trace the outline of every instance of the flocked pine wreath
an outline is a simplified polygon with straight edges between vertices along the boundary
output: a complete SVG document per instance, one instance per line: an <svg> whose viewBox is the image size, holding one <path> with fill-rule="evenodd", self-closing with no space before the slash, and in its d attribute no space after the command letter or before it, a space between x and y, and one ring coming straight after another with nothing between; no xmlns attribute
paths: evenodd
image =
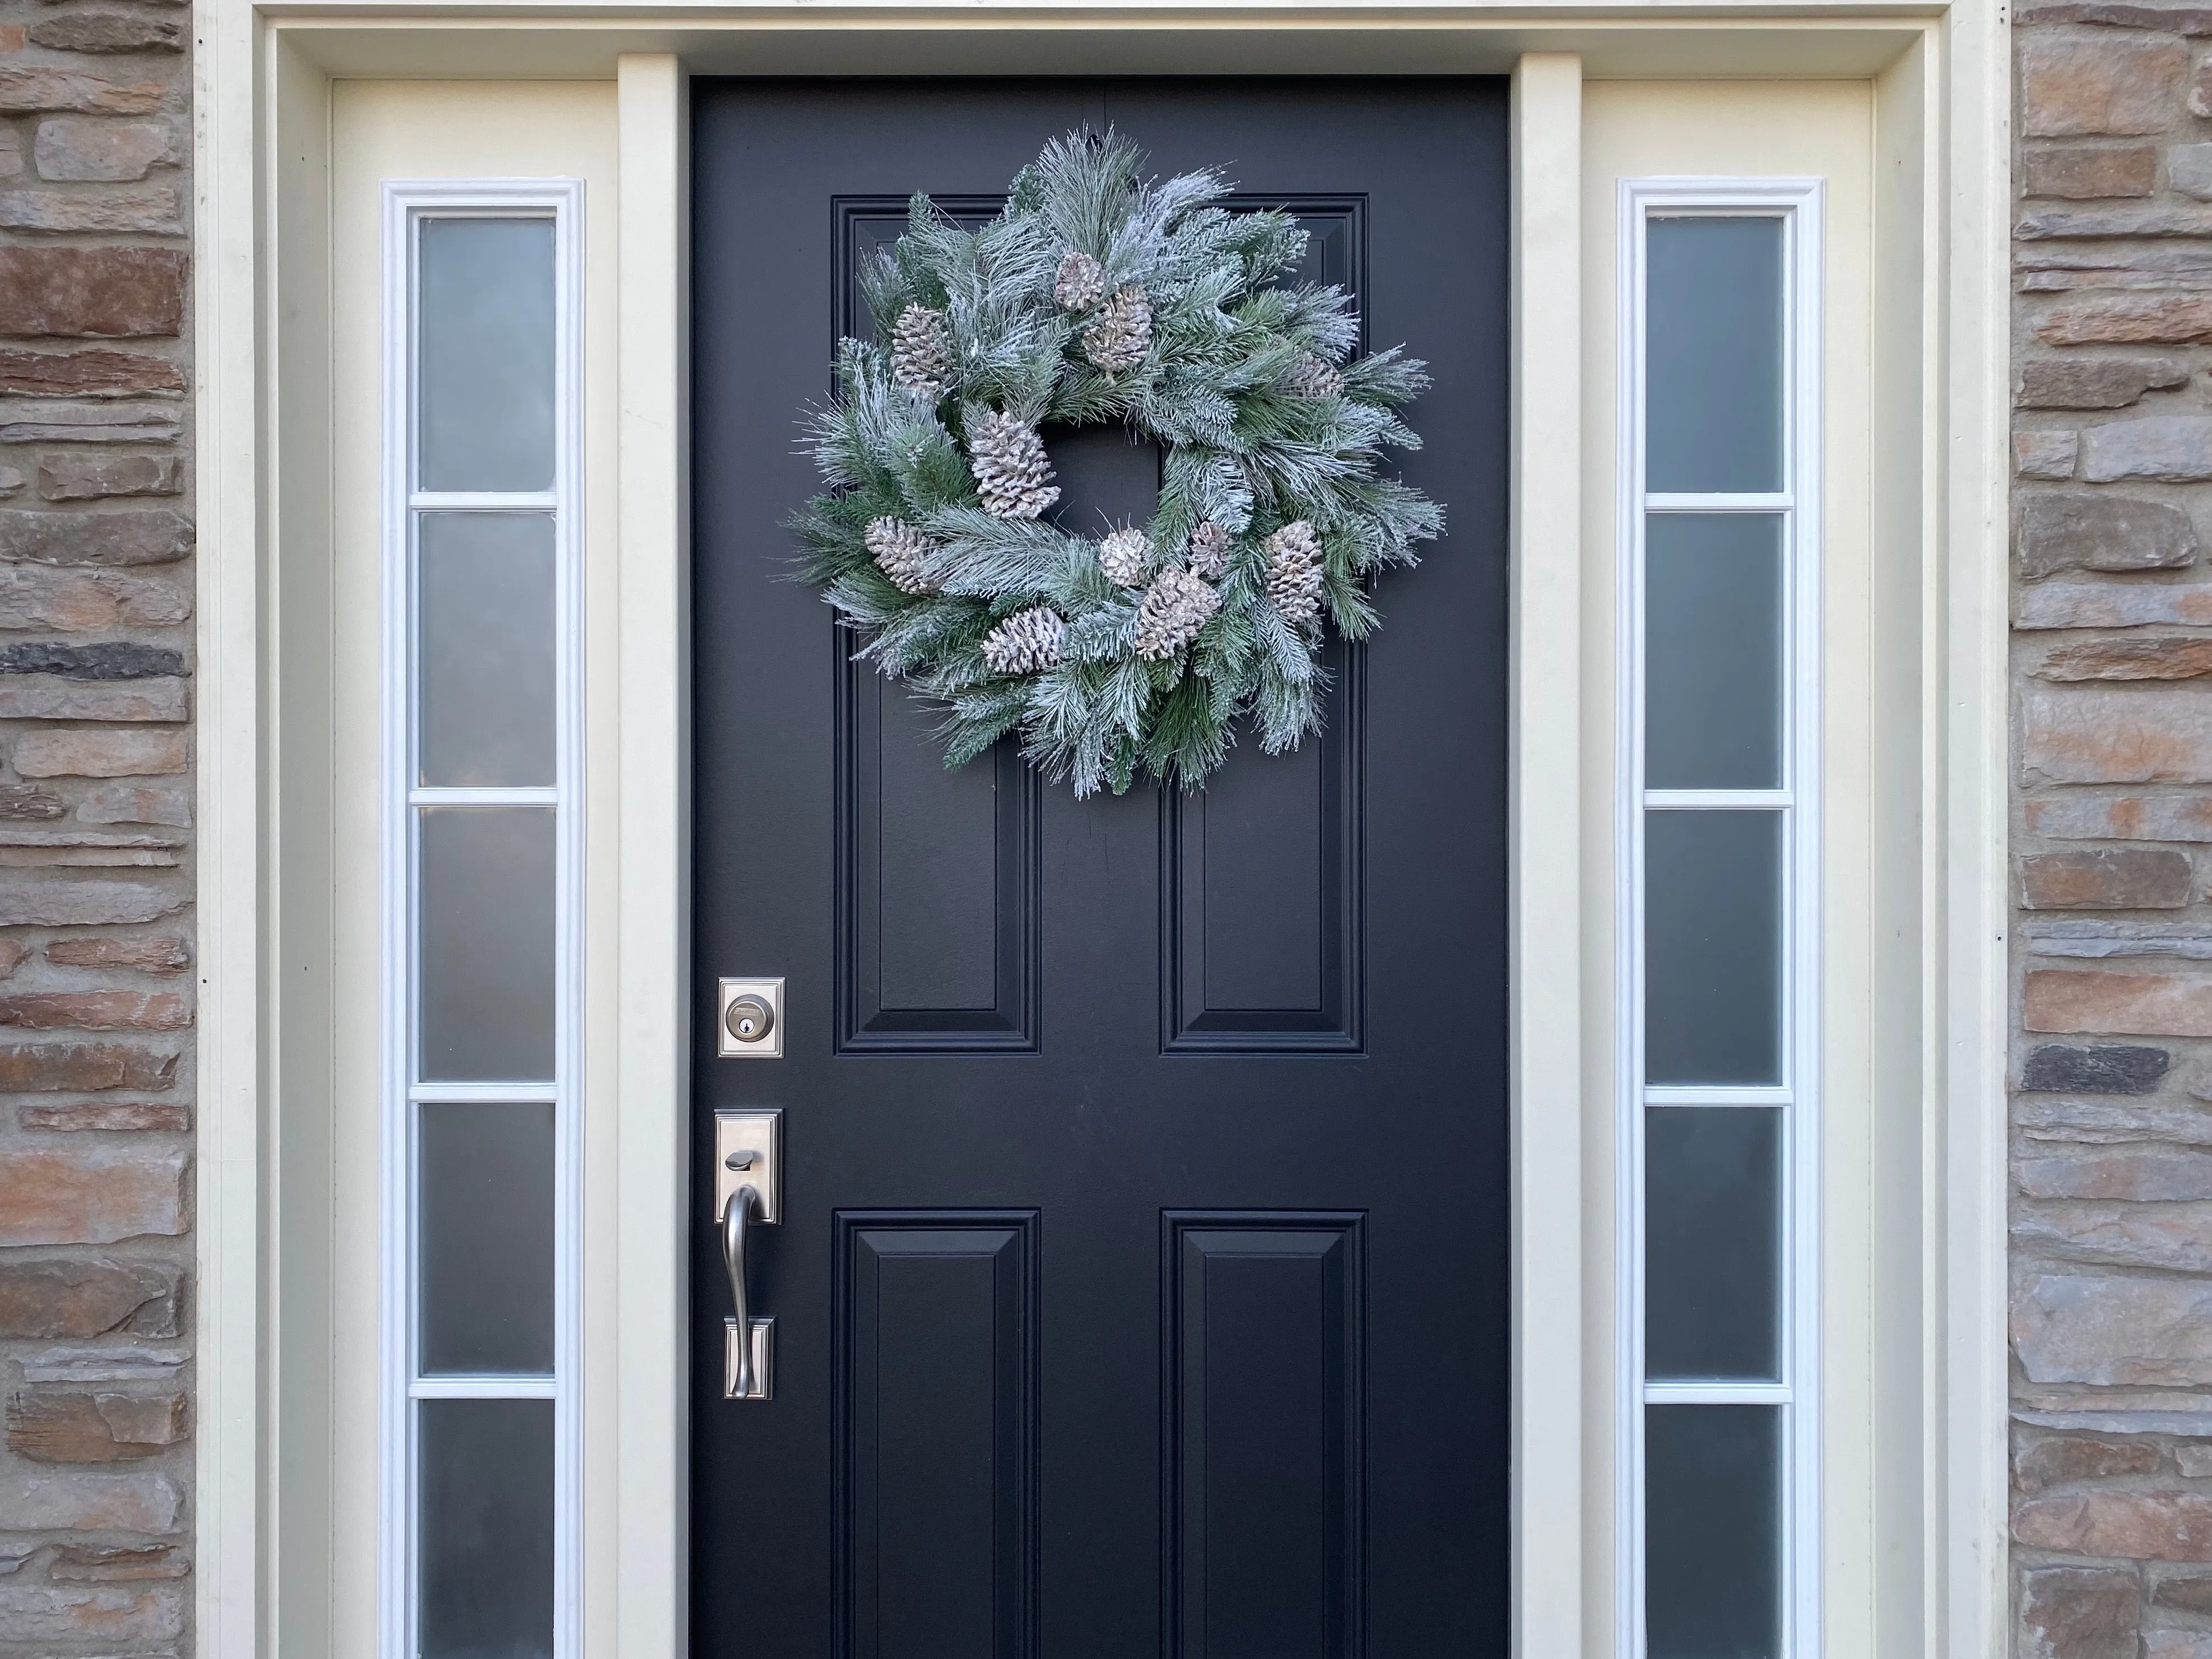
<svg viewBox="0 0 2212 1659"><path fill-rule="evenodd" d="M794 519L806 575L866 641L865 656L945 706L946 764L958 767L1016 731L1029 758L1082 794L1127 788L1139 771L1192 787L1223 762L1239 720L1249 718L1264 751L1282 752L1319 727L1324 627L1358 640L1377 625L1365 579L1442 532L1440 507L1379 469L1383 446L1419 447L1395 410L1428 384L1422 364L1395 349L1354 360L1358 319L1340 289L1277 282L1302 256L1306 235L1285 212L1226 210L1227 181L1214 170L1148 181L1134 146L1111 132L1055 139L1015 179L1005 210L971 234L917 194L906 233L861 277L881 343L842 342L836 398L812 419L812 447L829 487ZM1164 447L1163 483L1153 517L1089 538L1042 518L1060 496L1040 428L1117 422Z"/></svg>

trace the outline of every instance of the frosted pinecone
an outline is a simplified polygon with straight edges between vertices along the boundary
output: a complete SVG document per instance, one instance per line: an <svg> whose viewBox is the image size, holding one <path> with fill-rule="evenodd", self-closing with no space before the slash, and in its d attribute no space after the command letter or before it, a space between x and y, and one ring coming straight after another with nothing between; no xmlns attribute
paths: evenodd
<svg viewBox="0 0 2212 1659"><path fill-rule="evenodd" d="M902 388L934 402L950 384L952 373L952 346L945 313L915 303L905 307L894 325L891 342L893 378Z"/></svg>
<svg viewBox="0 0 2212 1659"><path fill-rule="evenodd" d="M1056 303L1069 313L1089 309L1103 297L1104 290L1104 271L1099 261L1082 251L1071 249L1062 256L1058 269L1054 294Z"/></svg>
<svg viewBox="0 0 2212 1659"><path fill-rule="evenodd" d="M1341 372L1317 356L1308 354L1295 365L1285 377L1285 383L1292 392L1303 396L1317 398L1338 396L1343 392L1346 384Z"/></svg>
<svg viewBox="0 0 2212 1659"><path fill-rule="evenodd" d="M1297 625L1312 621L1318 613L1322 576L1322 548L1310 522L1301 520L1283 526L1267 538L1266 548L1268 558L1267 590L1275 609L1286 620Z"/></svg>
<svg viewBox="0 0 2212 1659"><path fill-rule="evenodd" d="M1042 441L1036 430L1012 414L1000 411L984 416L971 434L970 467L987 512L1004 519L1036 519L1060 498L1060 489L1051 483L1054 472Z"/></svg>
<svg viewBox="0 0 2212 1659"><path fill-rule="evenodd" d="M911 595L936 591L937 585L924 574L924 561L938 550L936 544L917 527L891 516L872 519L864 529L864 544L886 577L902 592Z"/></svg>
<svg viewBox="0 0 2212 1659"><path fill-rule="evenodd" d="M1167 659L1191 641L1219 607L1220 596L1210 585L1179 568L1170 566L1160 572L1139 604L1135 646L1139 657L1152 660Z"/></svg>
<svg viewBox="0 0 2212 1659"><path fill-rule="evenodd" d="M1149 543L1144 532L1127 527L1112 532L1100 541L1097 557L1100 568L1109 580L1124 587L1135 587L1143 585L1149 560Z"/></svg>
<svg viewBox="0 0 2212 1659"><path fill-rule="evenodd" d="M1227 531L1214 520L1207 520L1200 522L1190 535L1188 542L1188 568L1193 574L1209 580L1217 580L1226 572L1232 541Z"/></svg>
<svg viewBox="0 0 2212 1659"><path fill-rule="evenodd" d="M1143 285L1132 283L1121 288L1104 301L1093 322L1084 330L1081 337L1085 355L1095 366L1112 375L1134 368L1142 362L1152 341L1152 312Z"/></svg>
<svg viewBox="0 0 2212 1659"><path fill-rule="evenodd" d="M1004 620L986 636L981 647L987 665L998 675L1022 675L1037 672L1060 661L1066 631L1065 620L1048 606L1039 605L1018 612Z"/></svg>

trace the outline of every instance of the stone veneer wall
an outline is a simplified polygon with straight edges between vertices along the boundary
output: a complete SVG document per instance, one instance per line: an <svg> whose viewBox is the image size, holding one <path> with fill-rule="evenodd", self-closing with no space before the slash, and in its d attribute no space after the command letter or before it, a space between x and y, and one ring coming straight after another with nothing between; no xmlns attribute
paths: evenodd
<svg viewBox="0 0 2212 1659"><path fill-rule="evenodd" d="M2014 941L2019 1015L2013 1119L2014 1577L2019 1652L2039 1659L2212 1659L2212 6L2059 0L2018 13L2014 341Z"/></svg>
<svg viewBox="0 0 2212 1659"><path fill-rule="evenodd" d="M188 296L191 10L162 0L0 0L0 1394L6 1404L0 1468L0 1656L177 1655L189 1648L191 1431L191 727L192 594Z"/></svg>

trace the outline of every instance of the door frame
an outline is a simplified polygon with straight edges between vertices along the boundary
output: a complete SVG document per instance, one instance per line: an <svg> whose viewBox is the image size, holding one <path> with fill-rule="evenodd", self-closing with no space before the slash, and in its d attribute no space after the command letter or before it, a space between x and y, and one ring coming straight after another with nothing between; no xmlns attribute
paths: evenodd
<svg viewBox="0 0 2212 1659"><path fill-rule="evenodd" d="M338 1176L331 1168L329 108L333 78L611 79L618 88L619 919L613 974L619 1076L614 1249L620 1261L617 1546L586 1571L593 1651L674 1658L687 1648L688 1294L685 1251L690 966L685 483L689 73L1512 73L1513 200L1512 990L1514 1653L1536 1659L1609 1652L1610 1472L1591 1451L1611 1431L1609 1323L1592 1312L1588 1218L1611 1213L1586 1141L1611 1119L1588 998L1611 975L1591 896L1610 881L1609 805L1585 763L1600 718L1585 696L1579 179L1584 79L1850 76L1877 84L1876 155L1896 163L1888 275L1912 326L1895 343L1897 384L1915 392L1910 438L1889 460L1917 513L1903 525L1925 598L1917 705L1923 1376L1905 1425L1924 1448L1908 1557L1923 1651L1970 1656L2002 1650L2006 1620L2002 910L2009 44L1997 0L1892 9L1815 0L1775 18L1750 5L1454 5L1262 10L1201 3L1074 11L1016 1L959 11L769 2L741 13L553 0L511 11L447 1L365 15L343 0L203 0L195 65L202 870L197 1579L198 1650L222 1657L331 1650L328 1588L338 1549L325 1466L332 1438L327 1315L310 1275L283 1270L337 1248L314 1201Z"/></svg>

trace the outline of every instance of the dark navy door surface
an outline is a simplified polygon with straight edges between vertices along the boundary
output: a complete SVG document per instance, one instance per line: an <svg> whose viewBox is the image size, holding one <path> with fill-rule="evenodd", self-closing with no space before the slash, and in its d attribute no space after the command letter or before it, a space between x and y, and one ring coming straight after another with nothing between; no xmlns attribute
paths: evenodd
<svg viewBox="0 0 2212 1659"><path fill-rule="evenodd" d="M694 87L696 872L693 1651L705 1659L1427 1659L1504 1653L1507 1627L1506 568L1506 91L1493 80L697 82ZM827 395L835 338L859 322L855 264L898 234L910 191L980 216L1048 137L1087 124L1127 132L1161 174L1221 163L1249 203L1291 210L1312 233L1305 273L1354 290L1372 347L1405 342L1436 376L1411 416L1426 443L1401 471L1449 507L1449 537L1376 589L1385 626L1367 647L1336 652L1327 736L1282 758L1243 745L1201 794L1074 799L1004 750L946 773L927 711L850 659L827 606L793 580L784 519L816 488L796 417ZM774 1399L722 1398L723 1275L708 1188L714 1109L784 1109L783 1219L755 1237L752 1310L777 1320ZM1097 436L1058 447L1066 514L1148 514L1156 462ZM784 1058L714 1057L716 976L785 977Z"/></svg>

